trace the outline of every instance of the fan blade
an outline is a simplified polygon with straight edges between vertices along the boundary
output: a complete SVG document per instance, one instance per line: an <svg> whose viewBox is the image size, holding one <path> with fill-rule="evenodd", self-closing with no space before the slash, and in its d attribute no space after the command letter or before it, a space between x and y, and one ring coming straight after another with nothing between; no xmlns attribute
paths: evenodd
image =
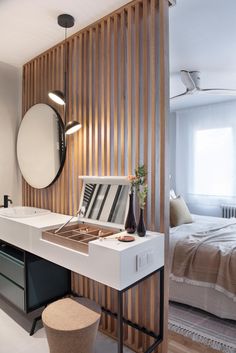
<svg viewBox="0 0 236 353"><path fill-rule="evenodd" d="M183 70L180 71L180 76L183 83L187 89L187 91L192 91L196 89L196 85L189 71Z"/></svg>
<svg viewBox="0 0 236 353"><path fill-rule="evenodd" d="M190 71L189 74L192 79L197 90L200 89L200 81L201 77L200 76L200 72L198 71Z"/></svg>
<svg viewBox="0 0 236 353"><path fill-rule="evenodd" d="M183 96L188 95L188 91L186 91L183 93L172 97L169 99L175 99Z"/></svg>
<svg viewBox="0 0 236 353"><path fill-rule="evenodd" d="M200 89L199 92L208 93L206 94L222 95L236 95L236 89L225 89L217 88L214 88L210 89Z"/></svg>

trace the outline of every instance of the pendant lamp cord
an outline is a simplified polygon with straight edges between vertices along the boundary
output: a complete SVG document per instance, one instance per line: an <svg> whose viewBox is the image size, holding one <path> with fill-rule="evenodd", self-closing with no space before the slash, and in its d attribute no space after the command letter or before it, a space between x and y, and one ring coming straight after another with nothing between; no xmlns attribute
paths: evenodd
<svg viewBox="0 0 236 353"><path fill-rule="evenodd" d="M66 126L67 110L67 27L65 27L65 31L64 48L64 95L65 99L64 114L64 122Z"/></svg>

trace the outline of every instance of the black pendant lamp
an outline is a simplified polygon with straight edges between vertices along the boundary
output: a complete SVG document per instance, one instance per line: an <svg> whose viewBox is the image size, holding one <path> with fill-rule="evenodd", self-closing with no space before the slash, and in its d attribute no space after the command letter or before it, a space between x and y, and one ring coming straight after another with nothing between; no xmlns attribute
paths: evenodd
<svg viewBox="0 0 236 353"><path fill-rule="evenodd" d="M70 121L66 124L67 110L67 103L68 105L67 98L67 68L68 64L67 53L66 41L67 37L67 28L69 28L73 27L74 23L74 19L71 15L67 14L60 14L57 19L58 25L64 28L65 30L64 51L64 92L62 92L58 90L54 90L49 92L48 95L52 100L58 104L66 106L64 108L64 114L65 128L65 132L67 135L72 134L80 129L82 125L79 122L75 121Z"/></svg>

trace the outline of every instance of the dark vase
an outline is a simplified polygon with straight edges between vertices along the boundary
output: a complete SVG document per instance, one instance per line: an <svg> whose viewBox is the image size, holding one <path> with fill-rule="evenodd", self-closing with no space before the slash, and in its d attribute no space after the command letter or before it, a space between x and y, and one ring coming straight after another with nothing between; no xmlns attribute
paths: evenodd
<svg viewBox="0 0 236 353"><path fill-rule="evenodd" d="M141 207L140 212L139 221L137 227L137 233L140 237L144 237L146 233L146 228L144 222L144 217L143 213L144 211Z"/></svg>
<svg viewBox="0 0 236 353"><path fill-rule="evenodd" d="M131 233L131 234L135 232L136 230L136 223L134 214L133 205L133 192L131 192L129 196L129 207L126 220L125 223L125 231L126 229L127 233Z"/></svg>

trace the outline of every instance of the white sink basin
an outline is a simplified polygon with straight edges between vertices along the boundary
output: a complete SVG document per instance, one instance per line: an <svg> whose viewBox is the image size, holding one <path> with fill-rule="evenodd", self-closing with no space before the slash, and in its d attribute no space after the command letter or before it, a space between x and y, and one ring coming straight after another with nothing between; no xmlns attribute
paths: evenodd
<svg viewBox="0 0 236 353"><path fill-rule="evenodd" d="M50 210L32 207L16 206L17 207L4 208L0 208L0 216L2 216L12 218L18 218L33 217L47 214L51 212Z"/></svg>

